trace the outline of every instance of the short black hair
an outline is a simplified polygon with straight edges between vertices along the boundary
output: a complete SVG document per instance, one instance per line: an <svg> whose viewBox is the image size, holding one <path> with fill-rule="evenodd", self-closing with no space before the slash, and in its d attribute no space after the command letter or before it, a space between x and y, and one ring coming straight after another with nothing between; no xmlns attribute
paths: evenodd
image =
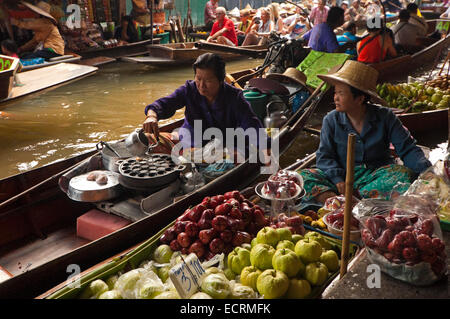
<svg viewBox="0 0 450 319"><path fill-rule="evenodd" d="M410 14L408 10L404 9L399 12L399 19L402 20L409 20L410 16Z"/></svg>
<svg viewBox="0 0 450 319"><path fill-rule="evenodd" d="M327 21L328 24L337 25L341 22L341 20L344 16L345 10L340 7L336 6L332 6L328 12Z"/></svg>
<svg viewBox="0 0 450 319"><path fill-rule="evenodd" d="M409 3L406 8L406 9L408 12L416 14L417 12L418 6L414 3Z"/></svg>
<svg viewBox="0 0 450 319"><path fill-rule="evenodd" d="M363 104L369 102L371 97L370 96L370 95L354 87L349 85L351 93L353 97L354 98L358 98L356 97L362 96L364 97Z"/></svg>
<svg viewBox="0 0 450 319"><path fill-rule="evenodd" d="M199 56L193 65L194 73L196 73L197 68L202 69L211 69L219 81L222 82L224 81L226 73L225 68L225 63L223 59L220 55L213 53L206 53Z"/></svg>
<svg viewBox="0 0 450 319"><path fill-rule="evenodd" d="M17 45L14 41L10 39L5 39L7 40L3 40L0 45L6 49L7 50L13 53L18 53L18 49Z"/></svg>

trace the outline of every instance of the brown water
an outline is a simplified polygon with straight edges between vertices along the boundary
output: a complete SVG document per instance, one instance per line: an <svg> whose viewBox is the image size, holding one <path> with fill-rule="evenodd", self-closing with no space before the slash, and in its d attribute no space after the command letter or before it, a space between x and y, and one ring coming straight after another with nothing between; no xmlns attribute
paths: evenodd
<svg viewBox="0 0 450 319"><path fill-rule="evenodd" d="M109 141L124 138L144 121L144 107L159 98L171 93L188 79L193 79L193 72L190 66L167 69L158 69L143 65L127 63L114 63L101 67L95 75L42 94L17 101L0 107L0 174L0 178L16 174L92 150L99 141ZM263 60L244 59L227 63L227 73L258 66ZM183 110L179 110L173 118L183 117Z"/></svg>

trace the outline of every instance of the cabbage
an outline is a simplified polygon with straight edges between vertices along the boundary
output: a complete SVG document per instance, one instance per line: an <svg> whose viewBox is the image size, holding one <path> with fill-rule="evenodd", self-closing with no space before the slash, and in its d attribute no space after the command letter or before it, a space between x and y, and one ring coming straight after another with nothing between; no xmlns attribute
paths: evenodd
<svg viewBox="0 0 450 319"><path fill-rule="evenodd" d="M189 298L192 299L212 299L212 297L207 294L203 292L198 292L194 294Z"/></svg>
<svg viewBox="0 0 450 319"><path fill-rule="evenodd" d="M255 299L256 297L256 292L250 287L237 283L236 283L232 289L230 298L233 299Z"/></svg>
<svg viewBox="0 0 450 319"><path fill-rule="evenodd" d="M81 293L79 298L82 299L96 299L103 293L107 291L108 291L108 286L103 280L99 279L92 281Z"/></svg>
<svg viewBox="0 0 450 319"><path fill-rule="evenodd" d="M141 278L145 270L141 268L136 269L132 270L125 273L119 277L115 285L115 289L118 290L121 295L124 299L132 299L136 298L135 288L137 283Z"/></svg>
<svg viewBox="0 0 450 319"><path fill-rule="evenodd" d="M165 291L156 296L154 299L181 299L178 293L173 291Z"/></svg>
<svg viewBox="0 0 450 319"><path fill-rule="evenodd" d="M231 292L230 289L230 284L227 278L222 274L216 273L218 274L211 274L205 277L202 282L201 287L202 291L206 293L215 299L226 299Z"/></svg>
<svg viewBox="0 0 450 319"><path fill-rule="evenodd" d="M111 291L107 291L101 294L98 299L122 299L122 297L118 291L116 290L109 290Z"/></svg>
<svg viewBox="0 0 450 319"><path fill-rule="evenodd" d="M118 275L112 275L108 277L105 281L108 287L108 290L113 290L115 286L115 284L117 281L119 277Z"/></svg>
<svg viewBox="0 0 450 319"><path fill-rule="evenodd" d="M170 262L173 252L169 246L165 244L158 246L155 250L153 256L154 261L161 264L168 263Z"/></svg>

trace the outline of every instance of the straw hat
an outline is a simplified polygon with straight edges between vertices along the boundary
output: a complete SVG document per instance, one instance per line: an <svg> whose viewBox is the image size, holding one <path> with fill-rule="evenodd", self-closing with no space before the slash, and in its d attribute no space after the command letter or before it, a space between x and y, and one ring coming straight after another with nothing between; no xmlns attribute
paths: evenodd
<svg viewBox="0 0 450 319"><path fill-rule="evenodd" d="M285 81L289 82L293 82L301 85L306 87L306 82L307 78L305 74L297 69L292 67L288 68L287 68L283 74L279 73L272 73L266 76L266 78L271 79L276 81L285 82Z"/></svg>
<svg viewBox="0 0 450 319"><path fill-rule="evenodd" d="M51 6L51 5L43 1L40 1L36 6L24 1L21 1L22 4L27 7L34 12L49 19L55 24L57 24L57 22L55 18L50 14Z"/></svg>
<svg viewBox="0 0 450 319"><path fill-rule="evenodd" d="M334 86L337 83L343 83L353 87L366 93L372 97L376 102L386 105L386 102L377 94L376 89L377 81L379 73L376 69L363 63L351 60L347 60L341 68L337 72L330 74L326 75L318 74L317 77L322 80Z"/></svg>

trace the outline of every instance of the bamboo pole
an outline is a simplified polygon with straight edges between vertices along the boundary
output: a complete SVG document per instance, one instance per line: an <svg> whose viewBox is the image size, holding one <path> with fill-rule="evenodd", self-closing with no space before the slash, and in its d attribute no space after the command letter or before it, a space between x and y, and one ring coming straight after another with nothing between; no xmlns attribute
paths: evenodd
<svg viewBox="0 0 450 319"><path fill-rule="evenodd" d="M350 230L351 216L352 204L353 192L354 170L354 153L355 139L356 135L352 133L348 135L347 152L346 174L345 187L345 195L344 218L344 225L342 245L341 258L340 279L346 274L347 270L348 261L349 253L349 244Z"/></svg>

